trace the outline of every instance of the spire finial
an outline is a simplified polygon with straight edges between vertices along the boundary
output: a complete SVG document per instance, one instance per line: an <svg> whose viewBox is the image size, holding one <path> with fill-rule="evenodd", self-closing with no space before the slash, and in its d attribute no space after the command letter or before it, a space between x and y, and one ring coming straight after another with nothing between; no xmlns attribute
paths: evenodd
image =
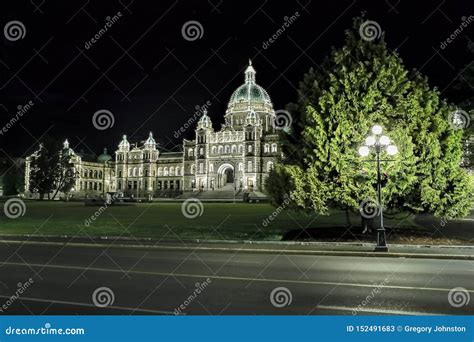
<svg viewBox="0 0 474 342"><path fill-rule="evenodd" d="M252 64L252 62L250 58L249 59L249 66L253 65Z"/></svg>
<svg viewBox="0 0 474 342"><path fill-rule="evenodd" d="M127 136L125 135L123 135L123 140L127 140Z"/></svg>
<svg viewBox="0 0 474 342"><path fill-rule="evenodd" d="M152 138L153 136L153 134L151 130L149 133L149 137Z"/></svg>
<svg viewBox="0 0 474 342"><path fill-rule="evenodd" d="M64 143L63 144L64 149L68 149L69 148L69 144L68 139L65 139Z"/></svg>
<svg viewBox="0 0 474 342"><path fill-rule="evenodd" d="M207 116L208 111L207 111L206 107L203 111L203 116Z"/></svg>

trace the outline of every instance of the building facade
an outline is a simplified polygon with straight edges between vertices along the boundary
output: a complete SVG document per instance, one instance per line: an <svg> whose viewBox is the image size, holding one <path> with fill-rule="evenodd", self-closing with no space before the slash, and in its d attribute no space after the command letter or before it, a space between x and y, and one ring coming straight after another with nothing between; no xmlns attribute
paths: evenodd
<svg viewBox="0 0 474 342"><path fill-rule="evenodd" d="M229 101L224 117L224 122L219 130L215 130L206 110L203 111L195 130L194 140L183 140L182 150L175 152L160 151L151 131L143 146L132 145L124 134L115 153L115 161L105 152L95 161L85 161L72 150L72 154L77 176L74 192L79 196L92 196L107 192L120 192L127 196L141 197L146 196L174 196L186 191L263 191L265 179L281 154L278 138L278 133L274 126L275 114L270 97L266 91L256 83L256 72L250 61L246 69L244 83L234 91ZM24 178L28 185L28 177Z"/></svg>

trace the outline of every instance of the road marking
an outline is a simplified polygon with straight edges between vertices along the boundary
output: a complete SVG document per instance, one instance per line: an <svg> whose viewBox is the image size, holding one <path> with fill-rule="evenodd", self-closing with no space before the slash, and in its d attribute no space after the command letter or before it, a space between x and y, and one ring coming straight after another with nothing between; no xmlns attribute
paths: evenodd
<svg viewBox="0 0 474 342"><path fill-rule="evenodd" d="M430 259L455 260L474 260L474 255L449 254L431 253L433 254L421 253L385 252L361 251L318 250L270 249L241 248L229 247L197 247L175 246L140 245L87 243L59 242L22 241L16 240L0 240L0 243L8 244L55 246L81 247L88 248L104 248L123 249L146 250L154 250L191 251L232 252L268 254L306 255L356 257L375 257L398 258Z"/></svg>
<svg viewBox="0 0 474 342"><path fill-rule="evenodd" d="M150 271L145 271L131 270L126 273L145 275L150 275L167 277L198 278L207 278L221 280L246 281L260 282L281 283L307 284L314 285L342 286L351 287L359 287L372 288L376 287L381 288L407 290L416 290L445 292L449 292L452 288L420 287L391 285L369 284L347 283L304 280L280 279L267 279L244 277L207 275L199 274L175 273L170 273ZM66 265L36 264L28 263L30 264L11 262L0 262L0 266L7 265L34 268L32 267L43 268L48 268L70 270L81 270L101 272L121 273L125 272L123 270L91 267L86 268L78 266ZM467 292L474 293L474 290L467 290Z"/></svg>
<svg viewBox="0 0 474 342"><path fill-rule="evenodd" d="M330 310L345 311L358 312L371 313L380 314L403 315L413 315L418 316L422 315L437 316L442 314L436 314L423 312L407 311L384 309L359 308L361 309L342 306L334 306L322 305L318 305L316 309Z"/></svg>
<svg viewBox="0 0 474 342"><path fill-rule="evenodd" d="M22 296L18 299L28 301L59 304L73 305L89 307L95 308L97 309L98 307L92 304L86 303L57 300L43 299L39 298L25 297ZM165 314L175 314L171 311L167 311L148 309L132 308L128 307L114 306L108 306L103 309L125 310L130 311L137 311L146 313ZM11 298L11 296L1 295L0 294L0 298L9 299Z"/></svg>

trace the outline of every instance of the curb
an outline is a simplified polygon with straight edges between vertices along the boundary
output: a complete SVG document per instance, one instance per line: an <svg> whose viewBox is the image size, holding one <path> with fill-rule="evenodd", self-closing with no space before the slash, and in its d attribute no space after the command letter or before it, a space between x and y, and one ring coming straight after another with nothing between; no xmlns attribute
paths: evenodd
<svg viewBox="0 0 474 342"><path fill-rule="evenodd" d="M278 254L301 255L332 256L346 256L369 257L396 258L430 259L469 260L474 260L474 255L431 254L423 253L403 253L381 252L372 252L364 251L360 252L352 251L327 251L284 249L286 250L270 249L236 248L228 247L195 247L173 246L139 245L113 244L104 244L98 243L94 244L88 243L58 242L20 241L22 240L0 240L0 244L40 245L55 246L63 246L93 248L104 248L125 249L148 250L199 251L230 252L237 252L261 254Z"/></svg>

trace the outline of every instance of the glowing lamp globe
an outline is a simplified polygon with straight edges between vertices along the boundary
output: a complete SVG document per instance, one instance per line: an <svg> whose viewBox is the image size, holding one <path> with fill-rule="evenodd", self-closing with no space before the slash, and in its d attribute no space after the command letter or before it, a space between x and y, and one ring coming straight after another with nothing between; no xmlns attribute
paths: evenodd
<svg viewBox="0 0 474 342"><path fill-rule="evenodd" d="M388 136L384 135L382 135L379 140L380 144L386 146L390 144L390 140Z"/></svg>
<svg viewBox="0 0 474 342"><path fill-rule="evenodd" d="M365 157L369 155L370 151L369 147L367 146L361 146L358 151L360 155L360 156Z"/></svg>
<svg viewBox="0 0 474 342"><path fill-rule="evenodd" d="M376 138L374 136L370 136L366 138L365 143L368 146L374 146L376 142Z"/></svg>
<svg viewBox="0 0 474 342"><path fill-rule="evenodd" d="M389 145L387 148L387 153L390 155L396 155L398 152L397 146L393 145Z"/></svg>
<svg viewBox="0 0 474 342"><path fill-rule="evenodd" d="M381 126L379 125L374 125L372 128L372 133L376 135L380 135L381 134L383 130Z"/></svg>

